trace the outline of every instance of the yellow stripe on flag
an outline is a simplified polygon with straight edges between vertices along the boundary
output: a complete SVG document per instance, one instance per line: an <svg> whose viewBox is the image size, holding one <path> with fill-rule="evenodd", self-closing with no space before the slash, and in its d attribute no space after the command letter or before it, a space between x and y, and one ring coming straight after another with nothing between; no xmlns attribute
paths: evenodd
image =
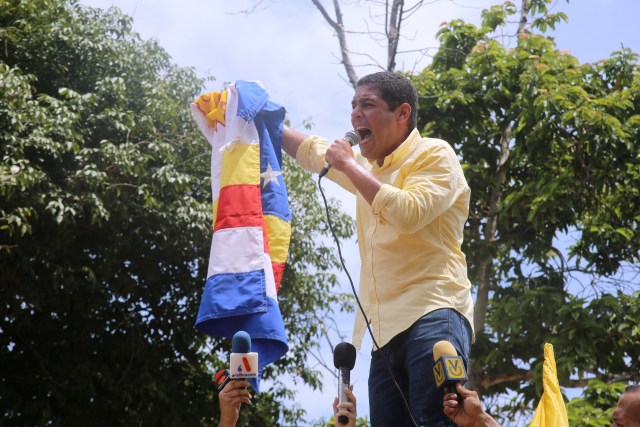
<svg viewBox="0 0 640 427"><path fill-rule="evenodd" d="M272 262L281 263L286 262L290 239L291 237L291 227L289 223L273 215L264 215L265 226L270 248L270 257Z"/></svg>
<svg viewBox="0 0 640 427"><path fill-rule="evenodd" d="M212 208L212 219L213 217L212 226L212 231L216 222L217 216L218 200L220 199L217 199L213 201Z"/></svg>
<svg viewBox="0 0 640 427"><path fill-rule="evenodd" d="M223 150L221 163L222 167L220 179L220 189L228 185L245 184L260 185L260 149L258 144L249 144L238 142L236 143L230 143L228 147Z"/></svg>

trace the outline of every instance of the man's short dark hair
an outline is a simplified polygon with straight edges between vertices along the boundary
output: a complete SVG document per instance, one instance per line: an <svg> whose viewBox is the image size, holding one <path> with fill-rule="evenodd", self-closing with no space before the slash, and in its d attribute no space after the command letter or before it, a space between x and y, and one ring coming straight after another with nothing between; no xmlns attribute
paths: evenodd
<svg viewBox="0 0 640 427"><path fill-rule="evenodd" d="M395 110L398 106L405 102L409 104L412 110L408 125L410 131L417 127L417 91L409 79L401 74L389 71L383 71L367 75L359 79L357 86L369 85L378 89L382 97L389 106L390 111Z"/></svg>
<svg viewBox="0 0 640 427"><path fill-rule="evenodd" d="M624 393L631 392L640 392L640 384L633 384L628 386L627 386L624 391Z"/></svg>

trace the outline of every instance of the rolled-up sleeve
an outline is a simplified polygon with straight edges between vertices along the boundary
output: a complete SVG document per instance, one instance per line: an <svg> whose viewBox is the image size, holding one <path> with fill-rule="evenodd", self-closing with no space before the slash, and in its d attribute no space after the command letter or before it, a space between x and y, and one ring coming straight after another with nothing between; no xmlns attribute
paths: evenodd
<svg viewBox="0 0 640 427"><path fill-rule="evenodd" d="M300 145L296 153L296 160L299 165L306 170L312 172L319 173L325 163L325 155L328 145L326 140L317 136L309 136Z"/></svg>
<svg viewBox="0 0 640 427"><path fill-rule="evenodd" d="M383 184L373 200L372 210L375 217L391 225L400 233L413 233L427 225L444 212L453 206L461 195L469 191L467 184L454 152L448 147L438 144L420 153L413 162L408 162L408 167L401 170L396 180L397 186Z"/></svg>

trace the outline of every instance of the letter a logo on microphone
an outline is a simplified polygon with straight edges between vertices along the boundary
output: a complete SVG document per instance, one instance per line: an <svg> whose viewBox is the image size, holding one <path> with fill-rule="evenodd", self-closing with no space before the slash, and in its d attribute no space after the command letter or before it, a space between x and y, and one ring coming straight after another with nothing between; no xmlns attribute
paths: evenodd
<svg viewBox="0 0 640 427"><path fill-rule="evenodd" d="M242 364L238 364L237 370L238 374L248 373L252 372L251 364L249 359L247 357L243 356L241 359Z"/></svg>
<svg viewBox="0 0 640 427"><path fill-rule="evenodd" d="M246 371L249 372L252 370L251 367L251 365L247 357L243 357L242 360Z"/></svg>

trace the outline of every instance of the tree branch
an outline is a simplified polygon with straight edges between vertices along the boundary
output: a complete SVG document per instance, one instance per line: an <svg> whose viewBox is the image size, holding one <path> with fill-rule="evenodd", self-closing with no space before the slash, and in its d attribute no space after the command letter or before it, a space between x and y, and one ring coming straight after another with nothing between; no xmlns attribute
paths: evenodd
<svg viewBox="0 0 640 427"><path fill-rule="evenodd" d="M528 0L522 0L521 7L521 14L517 32L518 35L524 34L526 29L527 19L528 10L529 6L528 4Z"/></svg>
<svg viewBox="0 0 640 427"><path fill-rule="evenodd" d="M388 13L388 8L385 16L386 20L387 52L387 70L392 71L395 69L396 63L395 59L396 57L400 31L402 21L404 1L402 0L393 0L390 17Z"/></svg>
<svg viewBox="0 0 640 427"><path fill-rule="evenodd" d="M338 38L342 60L349 82L355 90L357 84L358 78L356 74L349 55L349 50L347 46L346 34L344 29L342 11L341 13L339 0L333 0L334 7L336 15L336 21L333 20L319 0L312 0L313 4L317 7L325 19L334 30Z"/></svg>

